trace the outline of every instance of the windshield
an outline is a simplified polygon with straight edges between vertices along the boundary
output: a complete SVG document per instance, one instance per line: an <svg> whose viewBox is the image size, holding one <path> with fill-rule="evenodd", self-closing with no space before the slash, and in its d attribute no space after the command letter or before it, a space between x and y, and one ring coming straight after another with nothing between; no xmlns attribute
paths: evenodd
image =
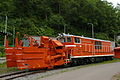
<svg viewBox="0 0 120 80"><path fill-rule="evenodd" d="M72 41L71 37L64 36L66 37L59 37L58 40L63 43L66 42L72 42Z"/></svg>
<svg viewBox="0 0 120 80"><path fill-rule="evenodd" d="M60 37L56 40L58 40L63 43L66 42L64 37Z"/></svg>
<svg viewBox="0 0 120 80"><path fill-rule="evenodd" d="M27 39L29 38L23 38L22 41L22 46L25 47L29 47L30 43L31 42Z"/></svg>

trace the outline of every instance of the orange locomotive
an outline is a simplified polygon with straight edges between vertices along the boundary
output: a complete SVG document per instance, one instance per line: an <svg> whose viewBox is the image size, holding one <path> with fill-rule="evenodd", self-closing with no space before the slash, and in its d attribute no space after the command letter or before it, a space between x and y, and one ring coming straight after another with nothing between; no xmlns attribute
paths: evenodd
<svg viewBox="0 0 120 80"><path fill-rule="evenodd" d="M8 45L8 41L6 41L6 50L5 48L7 62L7 66L10 67L16 67L19 69L38 69L49 68L49 69L54 67L55 66L65 65L74 64L80 64L89 62L93 62L99 60L112 59L112 58L114 55L111 43L112 42L104 40L89 38L81 36L78 36L66 34L60 34L59 36L53 39L45 36L28 36L24 35L24 37L22 40L18 41L18 39L16 36L15 43L15 47L9 47Z"/></svg>
<svg viewBox="0 0 120 80"><path fill-rule="evenodd" d="M96 62L102 60L100 61L105 60L111 60L113 58L114 54L114 47L112 42L110 41L97 39L91 38L80 36L71 35L67 34L63 34L59 36L58 35L58 40L63 43L63 44L65 48L65 53L68 61L69 60L70 60L72 64L83 64L92 62Z"/></svg>

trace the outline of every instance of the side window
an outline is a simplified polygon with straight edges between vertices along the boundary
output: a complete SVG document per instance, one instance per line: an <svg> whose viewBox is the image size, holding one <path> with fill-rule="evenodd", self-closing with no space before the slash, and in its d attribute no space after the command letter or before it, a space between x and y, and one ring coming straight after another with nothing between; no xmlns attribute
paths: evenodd
<svg viewBox="0 0 120 80"><path fill-rule="evenodd" d="M98 41L95 41L95 49L102 49L102 42Z"/></svg>
<svg viewBox="0 0 120 80"><path fill-rule="evenodd" d="M80 43L80 38L76 37L74 37L74 42L76 43Z"/></svg>
<svg viewBox="0 0 120 80"><path fill-rule="evenodd" d="M71 37L67 37L67 42L71 42Z"/></svg>

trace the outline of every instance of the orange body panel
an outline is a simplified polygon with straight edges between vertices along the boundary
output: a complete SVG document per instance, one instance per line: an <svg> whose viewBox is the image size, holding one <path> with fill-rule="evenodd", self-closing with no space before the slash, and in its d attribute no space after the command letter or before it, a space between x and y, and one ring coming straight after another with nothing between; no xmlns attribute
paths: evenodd
<svg viewBox="0 0 120 80"><path fill-rule="evenodd" d="M65 45L66 51L66 55L67 53L71 55L72 58L76 58L87 57L93 57L108 56L114 56L114 54L113 50L111 46L111 42L109 41L95 39L82 37L78 36L65 36L67 37L71 37L71 39L72 37L71 42L66 42L62 43ZM75 37L79 38L81 42L77 43L76 44L74 39ZM101 43L100 45L95 45L96 40L97 41ZM98 48L96 47L99 46Z"/></svg>
<svg viewBox="0 0 120 80"><path fill-rule="evenodd" d="M16 44L17 43L15 47L10 47L6 46L6 50L7 64L8 67L17 67L19 69L36 69L51 68L55 66L62 65L64 64L64 59L63 59L65 55L64 54L63 49L64 51L63 46L64 45L59 42L55 40L51 40L47 37L43 36L42 38L41 36L41 43L43 44L39 45L36 45L34 42L36 41L30 37L29 41L30 40L31 40L29 44L29 47L23 47L22 45L23 43L18 44L17 40L18 41L16 37ZM58 49L60 48L57 49L55 48L60 47L62 48Z"/></svg>
<svg viewBox="0 0 120 80"><path fill-rule="evenodd" d="M16 67L16 60L15 49L12 47L7 48L9 47L7 47L5 51L6 53L6 58L7 66L10 67Z"/></svg>

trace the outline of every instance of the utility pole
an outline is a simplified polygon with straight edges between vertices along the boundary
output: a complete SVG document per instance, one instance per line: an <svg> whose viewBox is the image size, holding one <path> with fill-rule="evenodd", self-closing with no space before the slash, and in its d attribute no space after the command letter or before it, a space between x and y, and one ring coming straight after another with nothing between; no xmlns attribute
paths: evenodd
<svg viewBox="0 0 120 80"><path fill-rule="evenodd" d="M13 29L13 44L14 46L15 38L15 26Z"/></svg>
<svg viewBox="0 0 120 80"><path fill-rule="evenodd" d="M116 42L116 35L114 33L114 42Z"/></svg>
<svg viewBox="0 0 120 80"><path fill-rule="evenodd" d="M66 33L66 24L64 24L64 33Z"/></svg>
<svg viewBox="0 0 120 80"><path fill-rule="evenodd" d="M92 27L92 38L94 38L94 27L92 23L87 23L90 24Z"/></svg>
<svg viewBox="0 0 120 80"><path fill-rule="evenodd" d="M7 32L7 24L8 18L6 14L5 26L5 33L8 33ZM6 46L6 42L7 34L6 34L4 40L4 48Z"/></svg>

